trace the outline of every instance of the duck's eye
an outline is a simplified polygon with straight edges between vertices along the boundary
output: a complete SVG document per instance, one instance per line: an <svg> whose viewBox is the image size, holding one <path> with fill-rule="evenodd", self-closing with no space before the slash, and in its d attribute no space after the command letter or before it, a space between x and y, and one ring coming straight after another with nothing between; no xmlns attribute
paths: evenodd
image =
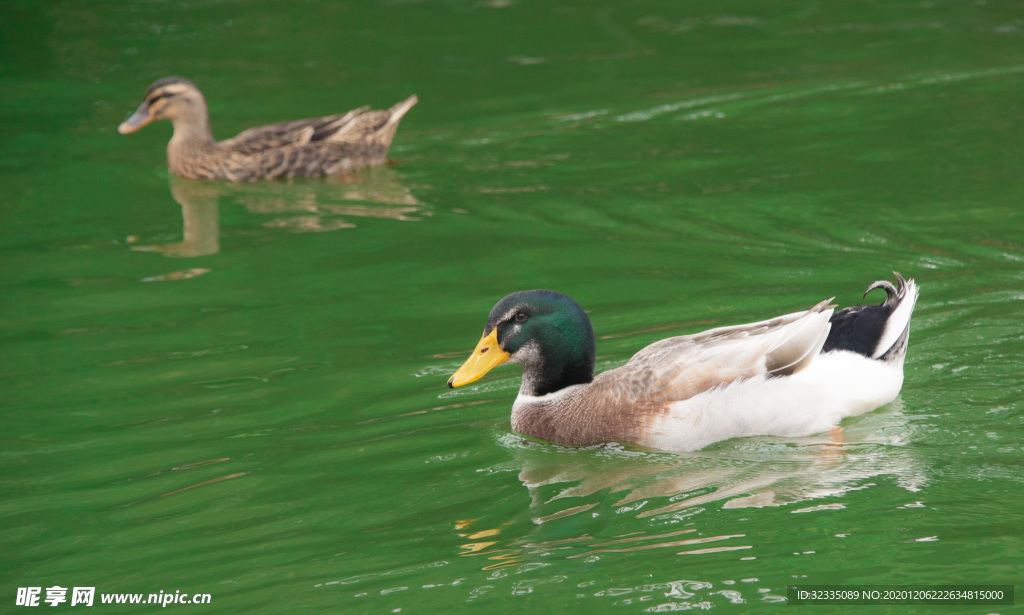
<svg viewBox="0 0 1024 615"><path fill-rule="evenodd" d="M517 312L515 316L515 321L521 323L526 321L527 320L527 316L528 315L523 312Z"/></svg>

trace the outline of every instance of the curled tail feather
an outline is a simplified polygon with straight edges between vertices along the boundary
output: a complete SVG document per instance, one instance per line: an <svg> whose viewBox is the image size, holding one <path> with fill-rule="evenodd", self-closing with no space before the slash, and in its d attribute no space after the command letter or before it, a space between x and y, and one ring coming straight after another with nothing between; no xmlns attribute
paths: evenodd
<svg viewBox="0 0 1024 615"><path fill-rule="evenodd" d="M832 329L821 352L840 350L851 351L877 360L890 361L902 359L905 354L909 335L909 325L919 292L913 279L907 280L895 271L897 286L885 280L873 282L865 292L865 297L871 290L880 289L886 291L886 298L881 305L848 307L835 313L831 319Z"/></svg>

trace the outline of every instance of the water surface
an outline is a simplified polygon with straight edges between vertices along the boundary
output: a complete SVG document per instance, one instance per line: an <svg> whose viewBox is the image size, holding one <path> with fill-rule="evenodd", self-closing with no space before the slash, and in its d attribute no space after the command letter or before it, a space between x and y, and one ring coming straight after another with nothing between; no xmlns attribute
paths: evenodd
<svg viewBox="0 0 1024 615"><path fill-rule="evenodd" d="M0 175L3 367L0 469L4 603L11 605L18 586L96 586L98 592L210 592L216 612L465 612L586 608L594 612L775 611L791 584L1015 583L1021 568L1022 385L1024 126L1024 23L1009 5L901 2L834 7L785 3L549 2L15 3L3 21ZM574 449L524 441L509 430L509 411L520 379L516 367L501 368L474 385L452 391L444 383L474 346L491 305L510 291L544 287L568 293L588 309L598 336L599 370L615 367L655 339L799 310L834 295L841 306L860 302L862 289L896 269L920 284L902 395L888 407L844 423L842 436L738 439L682 455L613 446ZM166 122L125 137L115 131L153 80L173 73L195 80L210 101L214 134L223 139L251 125L421 97L399 129L389 165L344 178L235 185L177 180L165 171ZM1010 612L1011 607L964 607L950 612Z"/></svg>

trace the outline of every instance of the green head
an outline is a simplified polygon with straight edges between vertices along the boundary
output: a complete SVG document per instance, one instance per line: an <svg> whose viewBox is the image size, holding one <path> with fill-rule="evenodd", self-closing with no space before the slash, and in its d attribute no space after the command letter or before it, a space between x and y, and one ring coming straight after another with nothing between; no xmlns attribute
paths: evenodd
<svg viewBox="0 0 1024 615"><path fill-rule="evenodd" d="M537 396L548 394L569 386L592 381L596 351L595 339L589 319L581 307L568 296L548 290L532 290L512 293L497 303L490 313L483 337L471 357L449 381L450 386L458 386L474 381L495 366L507 360L523 367L522 393Z"/></svg>

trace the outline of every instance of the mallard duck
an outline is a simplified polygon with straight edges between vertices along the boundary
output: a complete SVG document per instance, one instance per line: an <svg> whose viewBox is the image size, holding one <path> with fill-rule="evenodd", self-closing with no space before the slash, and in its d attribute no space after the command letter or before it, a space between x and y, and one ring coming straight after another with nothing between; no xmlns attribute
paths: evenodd
<svg viewBox="0 0 1024 615"><path fill-rule="evenodd" d="M189 80L179 77L168 77L154 82L147 91L143 102L134 114L118 127L120 134L135 132L154 120L167 119L173 122L174 132L167 149L168 167L174 174L191 179L221 179L240 182L287 177L311 177L340 174L383 163L400 120L418 100L415 94L386 111L369 111L366 106L341 114L281 123L247 129L232 139L215 142L210 129L207 104L200 90Z"/></svg>
<svg viewBox="0 0 1024 615"><path fill-rule="evenodd" d="M916 283L896 274L898 287L886 281L873 282L864 293L883 288L887 297L881 305L848 307L835 313L830 299L802 311L751 324L736 325L661 340L639 351L625 365L594 376L596 345L591 322L581 307L568 296L549 290L516 291L500 300L490 312L483 336L468 359L448 381L450 388L472 383L504 361L522 365L523 377L511 416L512 430L546 441L575 446L617 442L666 451L697 450L720 440L757 435L799 437L827 431L844 418L867 412L893 401L901 389L911 316L919 293Z"/></svg>

